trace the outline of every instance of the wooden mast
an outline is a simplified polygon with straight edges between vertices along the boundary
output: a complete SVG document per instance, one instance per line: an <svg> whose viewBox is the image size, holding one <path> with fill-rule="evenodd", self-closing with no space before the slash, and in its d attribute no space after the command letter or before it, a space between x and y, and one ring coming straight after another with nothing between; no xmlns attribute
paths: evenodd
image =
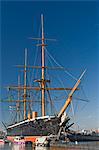
<svg viewBox="0 0 99 150"><path fill-rule="evenodd" d="M25 60L24 73L24 121L26 118L26 94L27 90L26 92L26 87L27 83L26 82L27 74L26 70L27 72L26 68L27 70L27 48L25 48Z"/></svg>
<svg viewBox="0 0 99 150"><path fill-rule="evenodd" d="M41 15L41 19L42 31L42 79L41 88L42 86L41 93L41 102L42 100L41 104L43 105L41 105L42 109L42 116L45 116L45 52L44 45L45 47L44 40L44 33L43 20L43 15Z"/></svg>

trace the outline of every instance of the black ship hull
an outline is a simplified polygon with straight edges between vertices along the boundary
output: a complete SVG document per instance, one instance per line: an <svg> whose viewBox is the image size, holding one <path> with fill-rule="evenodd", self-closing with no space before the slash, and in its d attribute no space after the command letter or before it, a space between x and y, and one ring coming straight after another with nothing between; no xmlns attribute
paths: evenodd
<svg viewBox="0 0 99 150"><path fill-rule="evenodd" d="M19 135L26 136L45 136L53 134L51 135L57 135L59 131L60 127L61 119L56 117L51 117L53 118L45 118L30 120L24 121L20 123L15 124L7 127L7 136L21 136ZM68 117L66 121L65 119L65 123L67 123L69 121Z"/></svg>
<svg viewBox="0 0 99 150"><path fill-rule="evenodd" d="M90 134L86 135L78 133L79 134L74 133L76 134L67 134L67 138L72 142L78 141L76 142L82 142L95 141L99 141L99 135L95 134L94 135Z"/></svg>

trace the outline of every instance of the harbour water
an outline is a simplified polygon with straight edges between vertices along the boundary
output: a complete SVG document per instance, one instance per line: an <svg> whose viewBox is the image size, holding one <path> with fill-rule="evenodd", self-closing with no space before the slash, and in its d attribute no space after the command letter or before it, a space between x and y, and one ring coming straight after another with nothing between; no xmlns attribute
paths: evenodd
<svg viewBox="0 0 99 150"><path fill-rule="evenodd" d="M70 144L66 144L54 145L50 147L35 147L31 145L26 145L28 146L22 145L8 144L0 145L0 150L99 150L99 142L87 142L83 143L80 143L76 144L72 143Z"/></svg>

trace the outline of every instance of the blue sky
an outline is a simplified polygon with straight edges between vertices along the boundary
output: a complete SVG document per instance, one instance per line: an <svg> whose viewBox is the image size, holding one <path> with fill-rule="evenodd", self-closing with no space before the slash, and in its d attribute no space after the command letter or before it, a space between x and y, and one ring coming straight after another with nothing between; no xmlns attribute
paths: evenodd
<svg viewBox="0 0 99 150"><path fill-rule="evenodd" d="M33 51L33 47L35 43L28 39L28 37L38 37L38 32L40 25L40 16L42 12L44 14L45 34L48 38L53 38L57 39L57 42L51 42L51 45L48 46L48 50L54 57L57 61L65 67L70 69L70 71L74 76L78 77L82 70L86 69L87 67L87 71L85 75L82 83L87 97L90 101L89 103L84 103L85 107L82 111L78 112L77 117L77 122L81 128L99 128L99 91L98 93L99 87L99 64L98 60L99 54L99 11L98 12L99 3L90 1L85 2L71 1L70 2L66 1L58 2L52 1L48 2L40 1L37 2L33 1L23 1L19 2L17 1L13 2L9 1L2 1L1 4L1 47L0 51L1 57L1 62L0 85L1 91L0 98L2 99L6 97L6 91L3 87L10 85L17 82L17 73L16 75L17 69L13 66L19 64L23 64L24 60L24 48L26 47L30 49L29 54L33 60L34 55L35 51ZM3 110L0 114L0 120L6 120L6 114L2 118ZM6 106L2 106L4 107L7 114ZM5 104L0 103L0 107Z"/></svg>

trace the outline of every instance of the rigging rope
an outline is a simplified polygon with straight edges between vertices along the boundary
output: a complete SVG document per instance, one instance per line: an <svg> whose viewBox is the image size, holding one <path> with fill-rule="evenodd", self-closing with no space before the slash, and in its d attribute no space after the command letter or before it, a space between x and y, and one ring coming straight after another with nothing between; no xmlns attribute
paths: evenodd
<svg viewBox="0 0 99 150"><path fill-rule="evenodd" d="M47 52L49 56L56 64L57 65L62 68L65 68L57 62L52 55L48 52L46 48L45 49ZM65 69L65 73L67 74L75 80L77 81L77 78L75 77Z"/></svg>
<svg viewBox="0 0 99 150"><path fill-rule="evenodd" d="M37 46L36 49L35 57L34 58L34 62L33 66L37 65L36 64L37 59L38 55L39 47ZM38 37L40 37L40 31L41 25L39 26ZM33 68L32 75L32 76L35 75L34 73L34 69ZM30 85L32 85L32 77L31 78ZM38 39L37 44L38 45L39 44L39 40Z"/></svg>
<svg viewBox="0 0 99 150"><path fill-rule="evenodd" d="M58 79L64 89L66 88L65 87L61 79L57 73L57 75ZM52 62L51 61L49 56L49 60L53 68ZM66 91L65 89L66 94L67 96L68 94L67 89ZM55 77L56 79L56 76Z"/></svg>

